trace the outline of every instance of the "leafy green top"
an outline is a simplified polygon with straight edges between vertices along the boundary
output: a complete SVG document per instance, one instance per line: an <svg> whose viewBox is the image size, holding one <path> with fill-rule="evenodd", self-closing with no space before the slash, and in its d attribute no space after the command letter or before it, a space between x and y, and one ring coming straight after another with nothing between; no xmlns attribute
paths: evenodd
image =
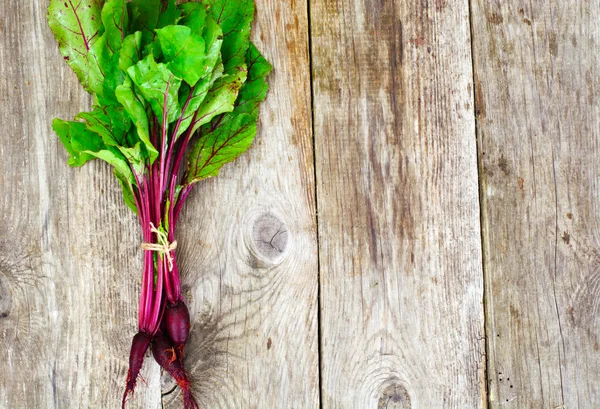
<svg viewBox="0 0 600 409"><path fill-rule="evenodd" d="M136 200L141 197L140 181L148 177L153 167L177 177L178 161L190 140L187 171L179 186L169 188L175 191L217 174L224 164L234 160L250 146L255 136L259 105L265 99L268 86L265 78L272 68L248 38L254 14L254 0L205 0L177 5L174 0L50 0L48 20L64 58L74 71L84 88L95 97L92 111L78 114L74 121L54 120L53 128L70 155L69 165L79 166L96 157L111 164L124 190L125 202L137 212ZM191 136L198 130L199 134L195 139Z"/></svg>

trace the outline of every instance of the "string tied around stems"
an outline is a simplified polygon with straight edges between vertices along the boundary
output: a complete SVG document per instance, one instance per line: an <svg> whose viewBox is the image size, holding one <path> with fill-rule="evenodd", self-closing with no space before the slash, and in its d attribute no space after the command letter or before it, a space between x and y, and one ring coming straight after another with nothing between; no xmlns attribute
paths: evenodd
<svg viewBox="0 0 600 409"><path fill-rule="evenodd" d="M151 232L156 234L157 238L157 243L148 243L146 242L142 243L141 248L144 250L156 252L160 255L165 256L168 262L169 271L173 271L173 257L171 253L173 251L177 248L177 241L169 242L167 233L163 230L156 228L154 224L150 222Z"/></svg>

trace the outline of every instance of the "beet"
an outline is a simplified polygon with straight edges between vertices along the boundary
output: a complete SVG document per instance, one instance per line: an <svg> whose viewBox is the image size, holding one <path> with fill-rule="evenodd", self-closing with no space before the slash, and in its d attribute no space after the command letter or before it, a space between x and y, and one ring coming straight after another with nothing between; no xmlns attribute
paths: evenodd
<svg viewBox="0 0 600 409"><path fill-rule="evenodd" d="M138 332L133 338L130 354L129 363L129 368L126 383L126 388L122 402L122 409L124 409L126 404L127 399L130 394L133 395L139 373L142 366L145 354L149 347L152 338L149 334L142 332Z"/></svg>
<svg viewBox="0 0 600 409"><path fill-rule="evenodd" d="M168 305L165 311L164 320L166 324L167 334L177 348L178 351L181 356L183 355L183 348L188 339L191 327L189 310L183 301L179 301L176 305Z"/></svg>
<svg viewBox="0 0 600 409"><path fill-rule="evenodd" d="M159 365L173 377L182 391L183 395L185 409L198 409L198 406L192 394L190 386L190 381L181 361L177 355L175 347L171 340L159 333L152 341L152 352L155 359Z"/></svg>

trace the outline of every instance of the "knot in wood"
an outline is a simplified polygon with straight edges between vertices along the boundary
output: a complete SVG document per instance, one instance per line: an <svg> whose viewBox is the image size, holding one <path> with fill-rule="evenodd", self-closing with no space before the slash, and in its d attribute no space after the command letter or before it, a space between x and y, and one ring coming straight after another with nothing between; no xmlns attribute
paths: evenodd
<svg viewBox="0 0 600 409"><path fill-rule="evenodd" d="M407 390L403 385L399 384L392 384L385 388L379 399L378 405L378 409L411 409L411 400Z"/></svg>
<svg viewBox="0 0 600 409"><path fill-rule="evenodd" d="M249 240L249 250L256 260L254 260L257 267L266 267L276 265L282 262L289 246L289 232L286 224L281 217L272 212L268 211L258 215L254 220L252 224Z"/></svg>

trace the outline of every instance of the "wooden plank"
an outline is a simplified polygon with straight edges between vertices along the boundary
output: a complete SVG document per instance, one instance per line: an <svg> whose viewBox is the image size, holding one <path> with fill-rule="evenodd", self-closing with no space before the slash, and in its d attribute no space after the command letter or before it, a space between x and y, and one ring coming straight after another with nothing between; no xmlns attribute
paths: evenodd
<svg viewBox="0 0 600 409"><path fill-rule="evenodd" d="M599 143L600 137L599 34L598 15L600 2L596 0L581 2L514 1L508 2L475 0L473 4L474 55L477 84L478 136L482 174L483 228L486 279L490 401L492 408L600 408L600 254L597 228L600 218L598 194L600 175Z"/></svg>
<svg viewBox="0 0 600 409"><path fill-rule="evenodd" d="M290 1L256 0L257 11L253 39L275 68L269 79L271 90L261 109L260 133L250 151L233 164L225 166L219 177L202 183L188 201L177 233L179 258L194 320L187 357L200 407L226 409L319 408L318 339L318 279L310 87L307 4L303 0ZM178 392L164 396L164 408L179 408L181 400ZM165 383L163 390L169 392L173 384Z"/></svg>
<svg viewBox="0 0 600 409"><path fill-rule="evenodd" d="M323 408L485 408L483 290L475 132L468 1L426 1L324 0L311 2L315 128L321 272L322 384Z"/></svg>
<svg viewBox="0 0 600 409"><path fill-rule="evenodd" d="M0 333L0 408L91 408L118 407L123 392L129 348L137 323L137 300L141 267L141 252L139 248L139 227L133 214L123 205L119 186L108 167L97 162L77 171L67 167L67 155L50 126L54 117L71 118L82 109L89 107L90 100L63 59L46 22L47 1L36 0L25 2L8 0L3 3L4 15L0 24L3 34L0 38L0 119L4 130L0 135ZM161 400L158 367L151 363L142 370L149 387L141 385L130 407L160 408Z"/></svg>

